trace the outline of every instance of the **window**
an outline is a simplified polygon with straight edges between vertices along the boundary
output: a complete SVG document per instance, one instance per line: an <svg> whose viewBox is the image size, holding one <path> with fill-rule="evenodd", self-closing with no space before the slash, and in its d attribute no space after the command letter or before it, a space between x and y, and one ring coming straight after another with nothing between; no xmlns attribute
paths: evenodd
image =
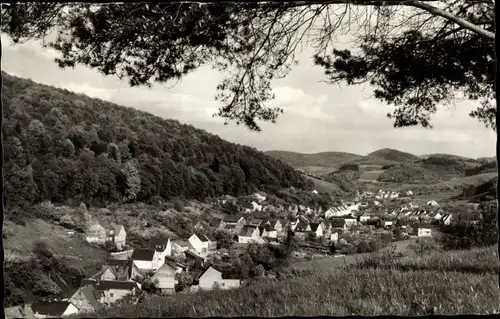
<svg viewBox="0 0 500 319"><path fill-rule="evenodd" d="M114 294L112 293L110 293L110 297L114 297Z"/></svg>

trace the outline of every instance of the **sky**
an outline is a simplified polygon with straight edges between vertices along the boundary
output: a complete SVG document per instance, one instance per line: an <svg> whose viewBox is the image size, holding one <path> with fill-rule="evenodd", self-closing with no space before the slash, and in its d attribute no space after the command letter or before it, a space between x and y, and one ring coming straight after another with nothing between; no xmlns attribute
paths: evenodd
<svg viewBox="0 0 500 319"><path fill-rule="evenodd" d="M478 121L469 117L468 113L477 106L477 102L460 101L452 108L443 106L431 120L435 128L427 129L419 127L403 128L393 128L393 122L385 115L394 108L373 98L373 92L366 86L347 87L326 84L322 68L312 65L312 50L305 50L299 57L299 65L294 67L288 76L272 83L276 98L273 102L285 111L275 123L260 123L262 132L252 132L242 125L224 125L224 119L211 117L220 106L214 99L217 85L224 75L207 67L201 68L182 79L179 83L157 85L150 89L145 87L134 88L112 76L105 76L92 69L79 66L73 69L60 69L53 60L57 52L42 47L39 42L30 42L13 46L8 36L2 35L2 70L10 74L120 104L136 108L164 118L175 119L217 135L228 141L251 146L263 151L278 150L311 153L330 151L348 152L364 155L381 148L391 148L419 155L438 153L447 153L476 158L495 156L496 134Z"/></svg>

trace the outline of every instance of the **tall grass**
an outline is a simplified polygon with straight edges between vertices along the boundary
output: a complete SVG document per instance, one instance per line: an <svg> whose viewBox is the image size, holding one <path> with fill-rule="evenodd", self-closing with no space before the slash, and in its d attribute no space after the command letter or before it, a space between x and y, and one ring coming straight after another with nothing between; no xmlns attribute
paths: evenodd
<svg viewBox="0 0 500 319"><path fill-rule="evenodd" d="M187 316L191 317L212 316L280 316L293 315L302 316L325 315L380 315L387 314L405 316L414 316L432 314L488 314L500 311L498 276L499 265L498 254L493 247L466 251L433 252L423 255L416 255L399 258L379 258L376 263L373 258L361 264L343 269L333 268L331 272L311 275L282 281L262 281L231 291L209 291L166 297L147 295L138 305L124 304L113 306L94 315L100 317L166 317Z"/></svg>

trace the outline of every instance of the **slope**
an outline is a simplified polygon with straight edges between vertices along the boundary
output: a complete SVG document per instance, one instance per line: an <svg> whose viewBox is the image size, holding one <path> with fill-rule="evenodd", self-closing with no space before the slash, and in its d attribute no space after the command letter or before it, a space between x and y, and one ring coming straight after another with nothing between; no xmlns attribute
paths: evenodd
<svg viewBox="0 0 500 319"><path fill-rule="evenodd" d="M266 154L282 161L295 168L301 169L307 173L318 175L323 175L335 170L344 163L362 158L363 156L355 154L342 152L323 152L311 154L283 151L278 151L274 150L265 152Z"/></svg>
<svg viewBox="0 0 500 319"><path fill-rule="evenodd" d="M226 142L217 136L173 120L168 120L134 109L103 101L2 73L3 79L3 124L4 148L5 206L10 207L22 205L27 206L45 200L60 203L97 203L147 201L159 198L170 199L180 197L198 199L226 194L241 195L260 190L275 193L280 189L292 186L301 189L309 189L311 185L291 167L252 148Z"/></svg>
<svg viewBox="0 0 500 319"><path fill-rule="evenodd" d="M373 152L368 154L367 157L372 158L385 159L383 160L398 162L412 162L420 159L419 157L413 154L393 149L388 148L384 148Z"/></svg>

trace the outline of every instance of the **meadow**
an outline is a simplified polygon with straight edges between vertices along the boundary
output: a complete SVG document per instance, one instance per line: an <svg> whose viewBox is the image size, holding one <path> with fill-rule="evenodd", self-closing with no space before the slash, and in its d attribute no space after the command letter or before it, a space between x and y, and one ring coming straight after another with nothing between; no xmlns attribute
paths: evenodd
<svg viewBox="0 0 500 319"><path fill-rule="evenodd" d="M165 297L147 295L136 305L123 303L94 314L99 317L162 317L187 316L191 317L212 316L285 316L289 315L304 316L327 315L333 316L354 315L381 315L416 316L432 314L450 315L455 314L489 314L498 313L500 306L498 278L499 263L497 246L461 251L442 251L434 245L419 244L413 247L402 257L395 257L388 254L372 255L357 263L344 267L331 267L331 271L323 271L297 278L282 280L263 279L237 289L229 291L216 290Z"/></svg>

